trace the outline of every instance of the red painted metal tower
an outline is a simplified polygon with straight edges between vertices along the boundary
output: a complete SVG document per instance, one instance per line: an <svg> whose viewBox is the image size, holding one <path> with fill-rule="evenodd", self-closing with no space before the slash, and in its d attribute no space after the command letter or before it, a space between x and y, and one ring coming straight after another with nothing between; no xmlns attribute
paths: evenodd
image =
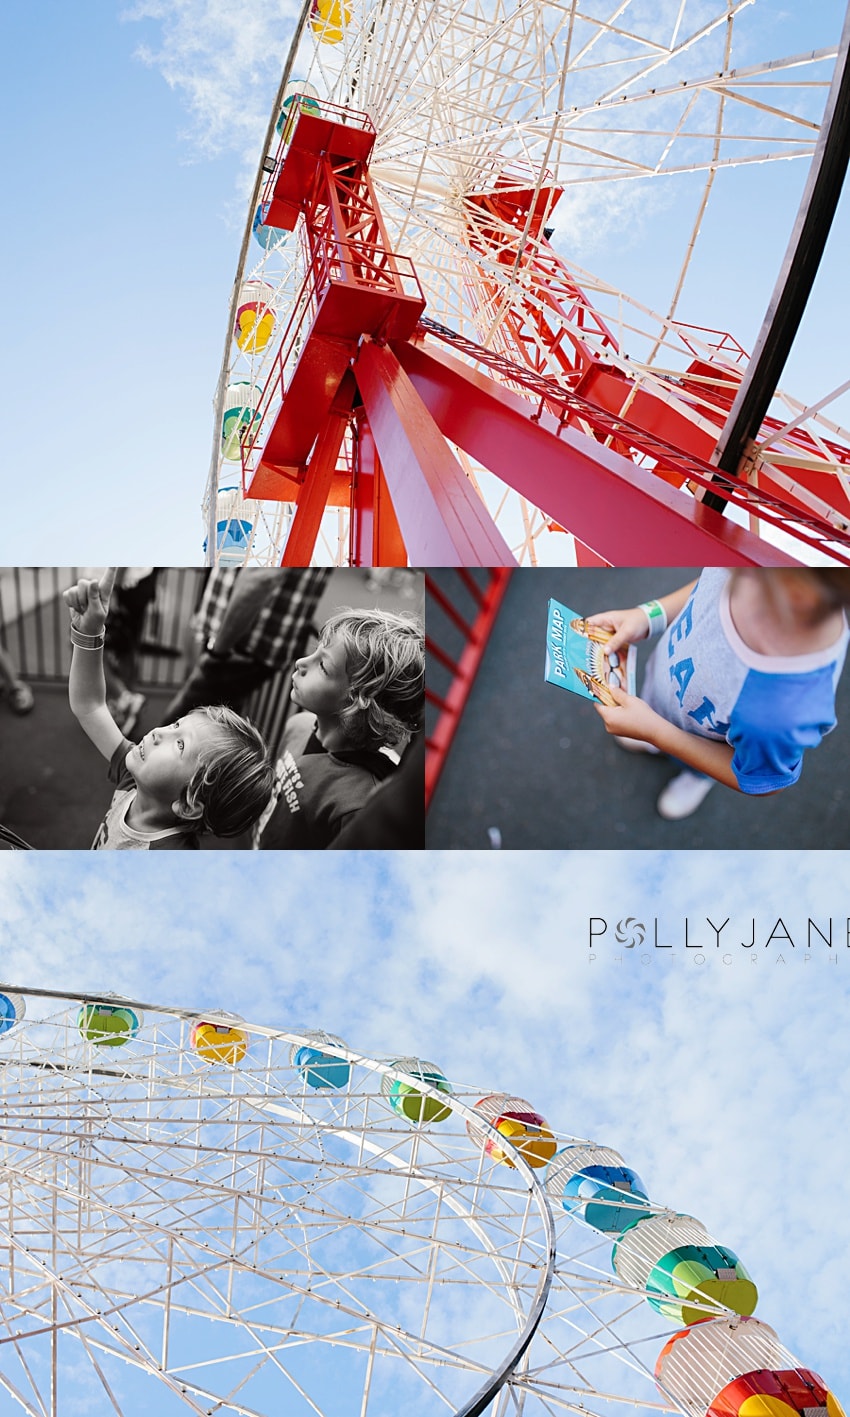
<svg viewBox="0 0 850 1417"><path fill-rule="evenodd" d="M477 492L473 467L485 469L546 516L550 528L572 532L580 563L793 564L795 559L758 535L761 526L790 530L807 555L850 561L850 449L767 417L761 430L766 449L741 476L719 479L712 456L741 382L744 353L729 335L677 326L679 340L693 339L693 359L682 371L632 372L615 336L548 241L546 224L561 193L556 186L524 181L521 171L505 169L488 192L466 199L468 248L479 256L478 321L494 333L487 346L431 322L412 261L392 250L368 168L376 133L367 115L322 101L288 125L264 194L268 226L301 233L306 274L242 445L243 491L250 498L296 504L282 563L309 563L326 507L349 508L349 558L353 564L512 565L515 557ZM717 507L739 507L737 521Z"/></svg>

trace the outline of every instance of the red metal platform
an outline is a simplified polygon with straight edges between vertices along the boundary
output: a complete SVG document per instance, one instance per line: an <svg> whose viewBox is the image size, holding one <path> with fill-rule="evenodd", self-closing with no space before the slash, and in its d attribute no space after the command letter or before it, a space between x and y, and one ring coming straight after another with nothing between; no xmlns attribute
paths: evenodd
<svg viewBox="0 0 850 1417"><path fill-rule="evenodd" d="M327 156L333 159L350 159L366 164L377 135L367 114L341 109L324 101L320 115L301 110L279 166L267 187L269 207L265 224L284 230L294 230L305 201L313 186L319 161Z"/></svg>

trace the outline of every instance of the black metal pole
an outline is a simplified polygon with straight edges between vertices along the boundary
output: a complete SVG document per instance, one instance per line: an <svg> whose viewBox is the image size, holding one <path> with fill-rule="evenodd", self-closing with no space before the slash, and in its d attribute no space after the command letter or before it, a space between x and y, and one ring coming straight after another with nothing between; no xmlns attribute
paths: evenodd
<svg viewBox="0 0 850 1417"><path fill-rule="evenodd" d="M845 18L833 77L815 152L790 241L750 362L717 444L714 459L719 469L735 475L750 443L756 438L773 397L792 346L821 261L842 189L850 157L850 3ZM703 498L705 504L721 512L727 504L722 496L709 492Z"/></svg>

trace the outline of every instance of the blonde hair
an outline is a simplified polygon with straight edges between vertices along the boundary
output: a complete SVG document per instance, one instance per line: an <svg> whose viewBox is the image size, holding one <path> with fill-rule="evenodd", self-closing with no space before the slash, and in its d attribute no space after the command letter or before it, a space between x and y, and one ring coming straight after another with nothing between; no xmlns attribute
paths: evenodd
<svg viewBox="0 0 850 1417"><path fill-rule="evenodd" d="M396 743L418 730L423 722L425 652L423 627L415 617L376 610L344 609L330 618L321 629L320 642L326 648L334 639L343 645L350 700L339 714L339 724L347 740L356 748L376 748Z"/></svg>
<svg viewBox="0 0 850 1417"><path fill-rule="evenodd" d="M204 716L220 730L202 749L200 761L192 777L182 792L179 800L181 810L198 820L198 830L206 830L219 837L236 836L247 830L259 819L270 800L274 784L274 772L263 737L253 724L226 705L214 705L193 710Z"/></svg>

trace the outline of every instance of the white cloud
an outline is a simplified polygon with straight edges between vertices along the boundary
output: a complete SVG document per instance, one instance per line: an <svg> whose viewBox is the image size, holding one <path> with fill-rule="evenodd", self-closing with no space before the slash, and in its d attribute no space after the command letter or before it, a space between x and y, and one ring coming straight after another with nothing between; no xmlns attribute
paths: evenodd
<svg viewBox="0 0 850 1417"><path fill-rule="evenodd" d="M142 41L137 56L160 71L170 87L178 91L191 117L190 141L205 157L232 151L254 164L285 60L299 6L292 0L257 5L249 0L137 0L123 15L128 20L157 22L161 31L156 42Z"/></svg>
<svg viewBox="0 0 850 1417"><path fill-rule="evenodd" d="M514 1090L540 1108L557 1129L614 1145L643 1177L653 1198L694 1215L741 1256L762 1291L759 1311L792 1350L841 1389L850 1376L838 1329L843 1306L847 1224L838 1194L850 1157L843 1121L850 1039L844 1026L850 982L850 950L837 923L834 950L814 945L808 965L803 948L763 944L779 916L795 935L807 919L846 921L850 911L838 853L506 853L238 857L204 852L188 863L56 856L0 857L1 971L9 983L75 989L109 988L144 999L190 1007L225 1006L264 1024L324 1026L358 1049L384 1056L417 1053L483 1090ZM613 945L614 924L628 916L660 923L675 949L626 951ZM681 930L686 915L693 931L730 918L722 950L684 951ZM588 919L592 914L609 920L609 935L588 963ZM741 949L756 917L756 950Z"/></svg>

